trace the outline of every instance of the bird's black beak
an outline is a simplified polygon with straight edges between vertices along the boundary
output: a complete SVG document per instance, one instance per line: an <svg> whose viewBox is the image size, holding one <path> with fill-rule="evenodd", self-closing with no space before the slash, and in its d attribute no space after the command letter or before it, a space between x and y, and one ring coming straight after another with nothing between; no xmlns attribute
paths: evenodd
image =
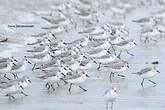
<svg viewBox="0 0 165 110"><path fill-rule="evenodd" d="M88 58L86 56L82 56L86 59Z"/></svg>
<svg viewBox="0 0 165 110"><path fill-rule="evenodd" d="M61 74L65 77L65 76L62 72Z"/></svg>
<svg viewBox="0 0 165 110"><path fill-rule="evenodd" d="M86 74L86 78L87 76L89 79L90 76Z"/></svg>
<svg viewBox="0 0 165 110"><path fill-rule="evenodd" d="M114 92L118 93L117 90L114 90Z"/></svg>
<svg viewBox="0 0 165 110"><path fill-rule="evenodd" d="M26 59L25 60L28 62L26 63L33 64L31 62ZM26 56L24 57L26 58Z"/></svg>
<svg viewBox="0 0 165 110"><path fill-rule="evenodd" d="M84 47L82 46L84 45L80 44L81 47Z"/></svg>
<svg viewBox="0 0 165 110"><path fill-rule="evenodd" d="M61 61L62 63L66 63L62 60Z"/></svg>
<svg viewBox="0 0 165 110"><path fill-rule="evenodd" d="M70 67L69 70L71 70L73 73L73 71Z"/></svg>
<svg viewBox="0 0 165 110"><path fill-rule="evenodd" d="M129 68L129 65L126 66Z"/></svg>
<svg viewBox="0 0 165 110"><path fill-rule="evenodd" d="M29 83L31 83L31 80L28 80Z"/></svg>
<svg viewBox="0 0 165 110"><path fill-rule="evenodd" d="M161 73L159 72L161 71L157 70L158 73Z"/></svg>
<svg viewBox="0 0 165 110"><path fill-rule="evenodd" d="M138 45L134 42L134 43L136 46Z"/></svg>
<svg viewBox="0 0 165 110"><path fill-rule="evenodd" d="M98 63L96 61L92 61L96 64Z"/></svg>
<svg viewBox="0 0 165 110"><path fill-rule="evenodd" d="M63 68L66 70L67 70L65 67Z"/></svg>
<svg viewBox="0 0 165 110"><path fill-rule="evenodd" d="M52 36L56 39L55 33L54 35L52 32Z"/></svg>
<svg viewBox="0 0 165 110"><path fill-rule="evenodd" d="M15 59L14 60L15 62L19 62Z"/></svg>
<svg viewBox="0 0 165 110"><path fill-rule="evenodd" d="M23 89L25 89L21 86L20 84L20 88Z"/></svg>
<svg viewBox="0 0 165 110"><path fill-rule="evenodd" d="M109 50L106 52L109 54L111 54Z"/></svg>
<svg viewBox="0 0 165 110"><path fill-rule="evenodd" d="M30 64L33 64L29 61L26 61Z"/></svg>

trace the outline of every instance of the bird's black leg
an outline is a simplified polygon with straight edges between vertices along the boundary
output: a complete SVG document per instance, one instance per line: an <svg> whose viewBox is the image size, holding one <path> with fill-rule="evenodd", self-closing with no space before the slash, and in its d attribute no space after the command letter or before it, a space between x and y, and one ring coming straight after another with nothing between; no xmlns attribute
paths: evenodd
<svg viewBox="0 0 165 110"><path fill-rule="evenodd" d="M111 110L113 110L113 102L111 102Z"/></svg>
<svg viewBox="0 0 165 110"><path fill-rule="evenodd" d="M155 81L149 80L148 81L152 83L156 86L158 84L154 82Z"/></svg>
<svg viewBox="0 0 165 110"><path fill-rule="evenodd" d="M18 79L18 75L14 73L12 73L15 79Z"/></svg>
<svg viewBox="0 0 165 110"><path fill-rule="evenodd" d="M72 84L71 82L68 92L69 90L70 95L71 94L71 90Z"/></svg>
<svg viewBox="0 0 165 110"><path fill-rule="evenodd" d="M108 108L109 104L108 101L107 103L106 101L106 110L108 110L109 106Z"/></svg>
<svg viewBox="0 0 165 110"><path fill-rule="evenodd" d="M144 87L143 85L144 83L144 78L141 83L141 86Z"/></svg>
<svg viewBox="0 0 165 110"><path fill-rule="evenodd" d="M121 51L117 57L118 58L120 59L121 55Z"/></svg>
<svg viewBox="0 0 165 110"><path fill-rule="evenodd" d="M5 78L9 80L11 80L10 77L9 79L5 73L4 78Z"/></svg>
<svg viewBox="0 0 165 110"><path fill-rule="evenodd" d="M135 56L133 54L127 51L126 50L127 54L128 54L132 56Z"/></svg>
<svg viewBox="0 0 165 110"><path fill-rule="evenodd" d="M99 63L99 65L97 69L99 71L101 67L101 63Z"/></svg>
<svg viewBox="0 0 165 110"><path fill-rule="evenodd" d="M36 63L35 63L32 68L32 71L35 69Z"/></svg>
<svg viewBox="0 0 165 110"><path fill-rule="evenodd" d="M9 100L14 99L15 99L15 97L11 95L8 94L4 95L9 97Z"/></svg>
<svg viewBox="0 0 165 110"><path fill-rule="evenodd" d="M112 75L115 73L111 72L109 78L112 83Z"/></svg>
<svg viewBox="0 0 165 110"><path fill-rule="evenodd" d="M26 94L25 94L22 90L21 93L22 94L25 96L29 96Z"/></svg>
<svg viewBox="0 0 165 110"><path fill-rule="evenodd" d="M86 91L88 91L79 85L79 89L80 88L85 92Z"/></svg>
<svg viewBox="0 0 165 110"><path fill-rule="evenodd" d="M68 84L67 80L66 82L62 77L61 80L66 84L64 85Z"/></svg>
<svg viewBox="0 0 165 110"><path fill-rule="evenodd" d="M57 87L60 87L59 83L57 81L56 85L57 83Z"/></svg>
<svg viewBox="0 0 165 110"><path fill-rule="evenodd" d="M54 89L53 84L50 85L53 90L54 91L55 91L55 87Z"/></svg>

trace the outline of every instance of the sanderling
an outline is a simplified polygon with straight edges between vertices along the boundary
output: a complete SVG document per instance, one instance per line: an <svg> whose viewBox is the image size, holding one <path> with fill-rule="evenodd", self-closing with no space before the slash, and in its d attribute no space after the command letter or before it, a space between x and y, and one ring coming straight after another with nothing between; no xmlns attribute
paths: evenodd
<svg viewBox="0 0 165 110"><path fill-rule="evenodd" d="M14 75L14 78L18 78L18 75L17 74L22 72L26 70L27 64L27 63L31 64L31 62L30 62L26 59L24 59L20 62L14 62L14 65L12 67L10 72Z"/></svg>
<svg viewBox="0 0 165 110"><path fill-rule="evenodd" d="M109 32L107 32L103 30L103 31L95 33L91 33L88 35L90 35L92 39L98 39L96 40L103 39L109 38L108 33Z"/></svg>
<svg viewBox="0 0 165 110"><path fill-rule="evenodd" d="M160 34L159 30L155 27L156 28L151 27L149 28L143 28L141 31L141 33L140 40L144 40L144 43L146 43L150 41L154 41L156 44L157 40L155 38L160 35Z"/></svg>
<svg viewBox="0 0 165 110"><path fill-rule="evenodd" d="M80 44L78 45L87 46L90 40L91 40L89 36L85 36L85 37L80 38L71 42L65 44L73 44L71 45L75 44L79 44L78 43Z"/></svg>
<svg viewBox="0 0 165 110"><path fill-rule="evenodd" d="M156 20L155 17L149 16L151 17L147 17L141 18L137 20L132 20L132 21L137 23L142 27L152 27L156 24Z"/></svg>
<svg viewBox="0 0 165 110"><path fill-rule="evenodd" d="M125 8L118 6L111 6L111 8L110 8L113 13L113 16L118 16L116 17L120 16L124 18L126 17L127 10Z"/></svg>
<svg viewBox="0 0 165 110"><path fill-rule="evenodd" d="M97 29L95 27L91 27L89 28L85 28L87 29L77 32L80 34L87 34L91 33Z"/></svg>
<svg viewBox="0 0 165 110"><path fill-rule="evenodd" d="M32 68L32 72L35 68L36 64L41 64L47 62L51 60L51 56L50 53L45 53L47 54L42 54L30 56L25 56L25 58L26 58L35 64L33 66Z"/></svg>
<svg viewBox="0 0 165 110"><path fill-rule="evenodd" d="M92 67L93 63L93 61L92 60L88 58L89 59L85 58L80 62L79 67L79 68L84 70L89 69Z"/></svg>
<svg viewBox="0 0 165 110"><path fill-rule="evenodd" d="M30 52L32 54L44 54L48 52L49 52L49 47L47 46L39 46L37 47L33 47L33 49L31 50L27 50L27 52Z"/></svg>
<svg viewBox="0 0 165 110"><path fill-rule="evenodd" d="M110 43L113 44L117 44L125 40L123 37L117 36L113 36L108 39L110 39Z"/></svg>
<svg viewBox="0 0 165 110"><path fill-rule="evenodd" d="M103 96L105 101L106 101L106 110L108 110L109 107L108 106L109 102L111 102L111 110L113 110L113 104L116 99L117 99L118 95L118 93L115 87L110 88L112 89L106 91Z"/></svg>
<svg viewBox="0 0 165 110"><path fill-rule="evenodd" d="M163 8L159 10L156 12L152 12L151 14L157 18L161 18L165 17L165 8L163 6Z"/></svg>
<svg viewBox="0 0 165 110"><path fill-rule="evenodd" d="M29 96L23 92L23 89L27 87L31 81L29 78L30 77L24 76L21 78L20 78L6 82L4 82L0 84L0 88L2 91L2 92L6 93L6 96L9 96L10 100L11 98L14 99L16 98L12 95L19 93L23 94L25 96Z"/></svg>
<svg viewBox="0 0 165 110"><path fill-rule="evenodd" d="M129 68L129 66L128 62L120 59L116 59L116 60L111 62L108 64L102 65L105 67L109 67L111 72L109 77L110 81L112 81L112 77L115 73L116 74L121 77L125 77L126 76L119 74L125 71Z"/></svg>
<svg viewBox="0 0 165 110"><path fill-rule="evenodd" d="M89 55L91 57L97 57L95 58L100 57L107 54L109 51L106 49L93 49L91 50L87 52L86 51L87 55Z"/></svg>
<svg viewBox="0 0 165 110"><path fill-rule="evenodd" d="M89 47L93 49L106 49L110 47L111 47L111 43L110 42L108 38L107 40L103 41L98 42L100 41L96 42L97 41L91 42L90 43Z"/></svg>
<svg viewBox="0 0 165 110"><path fill-rule="evenodd" d="M58 82L58 81L63 80L66 84L66 81L61 78L64 78L66 74L61 72L60 69L59 71L51 73L50 75L50 73L37 77L44 80L42 81L44 81L46 82L45 86L48 90L52 88L54 90L55 90L54 85L56 83L58 87L60 86Z"/></svg>
<svg viewBox="0 0 165 110"><path fill-rule="evenodd" d="M165 33L165 28L164 24L158 24L154 27L160 32L161 38Z"/></svg>
<svg viewBox="0 0 165 110"><path fill-rule="evenodd" d="M5 78L8 78L6 79L10 80L6 75L7 72L8 74L11 70L14 63L13 62L11 59L9 59L5 62L0 63L0 74L3 74Z"/></svg>
<svg viewBox="0 0 165 110"><path fill-rule="evenodd" d="M97 69L98 70L100 70L102 64L103 65L104 65L116 60L117 59L118 59L116 55L112 54L106 54L106 55L99 57L95 58L95 60L99 65Z"/></svg>
<svg viewBox="0 0 165 110"><path fill-rule="evenodd" d="M90 77L86 74L88 73L85 73L82 69L79 73L78 71L77 69L76 73L71 73L71 75L68 75L63 79L70 84L69 91L68 89L69 93L71 93L71 89L72 85L78 85L79 87L80 88L84 91L88 91L79 85L84 82L85 82L87 77Z"/></svg>
<svg viewBox="0 0 165 110"><path fill-rule="evenodd" d="M134 55L128 52L130 50L136 46L137 45L135 41L131 39L132 40L125 40L117 44L113 44L114 49L117 49L115 50L120 51L119 55L118 56L120 57L122 51L126 51L129 55L134 56Z"/></svg>
<svg viewBox="0 0 165 110"><path fill-rule="evenodd" d="M146 68L145 68L138 72L134 73L131 74L136 74L140 76L143 80L142 80L141 84L142 88L144 84L144 80L146 79L150 82L154 84L155 87L157 84L158 83L153 82L155 81L149 80L156 75L158 73L160 73L158 69L154 67L148 67Z"/></svg>

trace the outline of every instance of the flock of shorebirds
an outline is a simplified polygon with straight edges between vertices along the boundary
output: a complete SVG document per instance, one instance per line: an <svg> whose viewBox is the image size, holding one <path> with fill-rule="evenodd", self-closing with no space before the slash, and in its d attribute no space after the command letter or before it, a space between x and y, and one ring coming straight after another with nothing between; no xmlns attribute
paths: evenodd
<svg viewBox="0 0 165 110"><path fill-rule="evenodd" d="M21 94L25 96L29 96L24 93L24 89L32 82L28 76L19 77L19 74L25 71L28 64L33 65L32 71L36 71L42 73L38 78L45 82L45 87L50 91L55 91L59 86L63 86L69 84L68 92L71 94L73 90L72 89L73 85L79 87L82 91L86 92L87 88L82 87L81 84L85 82L90 76L89 69L96 69L98 72L105 68L109 68L109 76L108 80L112 83L114 78L117 77L125 78L126 76L122 74L130 68L130 64L121 56L125 51L128 55L135 56L129 51L137 47L137 45L134 39L128 39L127 36L129 36L129 30L123 22L109 21L102 24L99 19L99 15L106 16L104 12L107 8L113 12L113 17L123 16L119 19L125 19L127 13L138 7L143 4L147 3L152 4L151 0L147 0L136 2L132 0L102 0L104 1L96 0L95 2L91 2L88 0L82 0L74 1L70 0L69 2L63 3L56 6L52 6L53 11L45 13L39 12L33 12L33 14L37 16L41 16L41 20L42 18L49 25L41 28L45 31L31 36L37 40L27 44L29 48L26 55L22 59L22 61L19 61L13 57L0 57L0 70L1 76L0 87L0 91L2 91L11 99L16 99L15 94ZM152 41L157 42L157 36L163 36L163 33L165 33L165 25L162 24L162 21L165 16L165 7L159 11L152 13L152 16L146 17L132 21L140 25L142 29L141 33L141 37L145 43ZM139 72L132 73L139 75L142 79L141 86L144 87L144 81L147 80L155 86L157 85L154 81L150 80L160 71L154 66L142 68ZM76 34L82 37L73 41L66 41L58 37L63 33L67 34L70 31L79 28L81 25L82 29ZM117 98L118 94L116 87L112 87L104 93L104 97L107 102L112 102ZM13 75L13 78L9 77L9 75ZM108 108L108 103L107 104L107 110ZM158 1L165 3L163 1Z"/></svg>

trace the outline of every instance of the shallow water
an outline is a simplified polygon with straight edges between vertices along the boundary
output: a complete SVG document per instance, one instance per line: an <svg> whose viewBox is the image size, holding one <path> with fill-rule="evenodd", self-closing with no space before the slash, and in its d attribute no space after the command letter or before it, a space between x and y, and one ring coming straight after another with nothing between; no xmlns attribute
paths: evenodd
<svg viewBox="0 0 165 110"><path fill-rule="evenodd" d="M149 11L154 9L156 10L158 6L149 8L147 7L136 10L129 14L126 19L125 22L130 29L130 38L136 39L138 45L135 49L131 51L136 57L131 57L123 52L122 57L130 62L131 66L130 70L124 73L127 77L125 79L115 78L114 81L116 83L111 84L108 79L109 73L108 69L104 69L102 68L99 72L94 68L88 71L90 78L82 85L89 90L85 93L82 93L78 88L74 87L72 90L73 94L69 95L68 90L69 86L68 85L60 87L54 92L48 92L44 87L44 83L35 77L40 73L30 71L31 66L30 64L26 72L21 74L22 75L27 74L32 80L32 84L24 91L30 96L26 97L21 97L13 101L9 101L5 96L1 95L0 98L0 105L2 110L46 110L44 109L53 110L91 110L105 110L105 103L103 97L104 91L108 89L113 85L117 86L119 93L119 97L114 105L114 110L152 110L165 110L165 94L164 90L165 76L165 71L164 67L165 65L163 61L165 61L165 48L164 50L165 42L165 38L159 38L158 44L151 44L145 45L139 42L139 27L135 24L131 22L131 20L141 16L149 15ZM4 33L10 36L9 39L9 43L0 44L0 55L3 56L16 55L16 57L20 59L24 55L26 48L26 42L33 41L30 37L31 34L34 34L41 31L37 28L44 24L42 20L38 17L32 16L29 12L40 9L45 10L49 9L48 5L49 6L53 4L53 0L35 0L9 0L11 1L4 0L0 0L0 9L4 11L0 15L0 22L2 26L0 28L0 33ZM140 87L141 78L131 74L130 73L138 71L146 66L150 66L144 63L149 62L156 61L160 61L158 68L161 73L152 79L158 84L156 87L148 87L152 84L146 81L145 84L145 88ZM36 25L31 29L8 29L6 25L12 24L19 23L22 22L28 22ZM67 36L59 36L65 40L76 39L80 36L76 38L73 36L77 34L71 30ZM111 18L107 15L106 19L101 16L98 18L103 22L107 21ZM21 19L22 15L26 18L25 21ZM30 15L25 15L28 13Z"/></svg>

